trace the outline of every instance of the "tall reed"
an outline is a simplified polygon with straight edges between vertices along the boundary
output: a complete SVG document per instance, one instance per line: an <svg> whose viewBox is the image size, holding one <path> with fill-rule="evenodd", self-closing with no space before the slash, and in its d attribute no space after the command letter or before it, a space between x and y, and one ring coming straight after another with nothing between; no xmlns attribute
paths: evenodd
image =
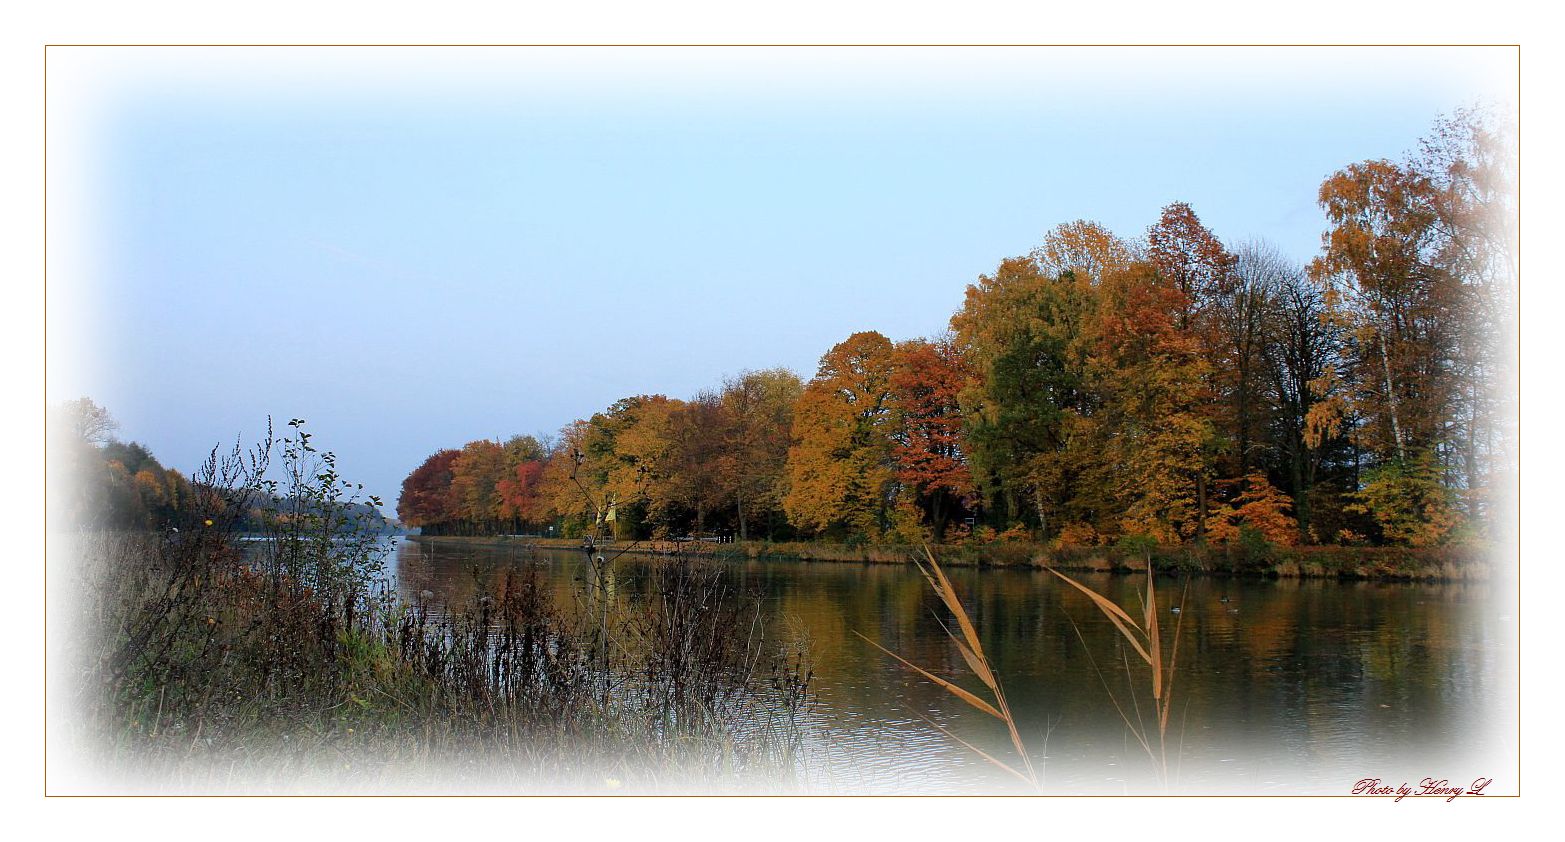
<svg viewBox="0 0 1565 842"><path fill-rule="evenodd" d="M1117 629L1132 651L1151 669L1147 693L1151 696L1153 724L1145 723L1133 690L1130 702L1135 717L1131 717L1102 674L1078 626L1071 621L1118 715L1154 764L1161 785L1168 786L1167 732L1172 705L1172 687L1177 665L1178 645L1183 616L1182 603L1170 646L1165 647L1157 609L1154 569L1148 556L1146 590L1139 620L1104 596L1052 567L1050 572L1085 595ZM988 700L913 663L855 631L860 638L974 708L1004 722L1020 768L999 759L953 734L950 730L924 717L926 722L1002 770L1038 789L1041 783L1000 682L963 604L929 547L924 547L925 564L914 561L930 586L955 620L956 630L942 623L943 630L988 692ZM1127 681L1135 683L1128 657L1124 662Z"/></svg>
<svg viewBox="0 0 1565 842"><path fill-rule="evenodd" d="M1129 731L1154 764L1160 783L1165 787L1169 784L1167 733L1173 697L1172 688L1176 670L1184 600L1182 596L1172 640L1165 662L1165 648L1159 620L1155 588L1156 573L1149 552L1145 556L1147 582L1139 620L1109 599L1053 567L1046 568L1054 575L1088 597L1150 671L1146 692L1151 698L1153 722L1149 725L1144 719L1134 686L1135 680L1128 658L1122 658L1127 683L1132 686L1129 702L1134 718L1109 685L1074 619L1071 623L1102 682L1112 704Z"/></svg>
<svg viewBox="0 0 1565 842"><path fill-rule="evenodd" d="M1000 720L1006 725L1012 745L1019 759L1021 768L1008 764L957 736L947 729L926 717L925 721L949 737L965 746L999 768L1036 788L1040 787L1040 781L1010 709L1000 682L988 659L976 630L951 583L940 567L932 551L926 545L923 549L927 565L914 561L935 593L953 616L957 627L955 631L943 623L942 627L974 674L983 684L993 702L987 700L910 662L856 631L861 639L943 688L970 706Z"/></svg>

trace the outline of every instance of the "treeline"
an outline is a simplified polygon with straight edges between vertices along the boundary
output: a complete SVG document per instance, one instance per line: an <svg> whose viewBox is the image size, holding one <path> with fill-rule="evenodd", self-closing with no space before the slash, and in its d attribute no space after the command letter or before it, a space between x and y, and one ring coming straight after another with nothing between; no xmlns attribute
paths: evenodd
<svg viewBox="0 0 1565 842"><path fill-rule="evenodd" d="M747 373L686 401L651 394L627 398L546 440L479 441L431 456L405 480L397 514L433 534L612 530L618 537L657 537L726 530L745 538L906 542L1009 538L1085 546L1124 540L1431 545L1492 537L1496 507L1515 477L1514 364L1510 333L1516 277L1512 246L1514 164L1503 125L1477 108L1442 119L1406 160L1356 163L1328 176L1317 195L1327 223L1319 256L1301 266L1263 242L1227 245L1184 203L1170 204L1142 237L1123 237L1086 220L1059 225L1028 256L1009 258L970 287L945 336L894 343L876 332L856 333L830 349L807 384L785 370Z"/></svg>
<svg viewBox="0 0 1565 842"><path fill-rule="evenodd" d="M554 440L519 435L505 443L474 441L459 450L442 450L429 457L405 479L397 508L399 520L428 534L472 535L546 530L553 525L557 534L580 535L607 524L619 536L677 535L731 529L739 538L795 536L782 509L783 486L780 481L789 458L795 410L804 386L793 372L778 369L747 373L688 401L656 395L625 398L601 413L566 426Z"/></svg>
<svg viewBox="0 0 1565 842"><path fill-rule="evenodd" d="M142 443L120 441L113 434L119 427L107 410L85 396L50 408L51 515L57 527L123 531L159 531L201 524L219 502L198 477L192 480L176 469L164 467ZM248 490L242 505L223 519L228 528L244 533L264 533L286 528L289 519L319 517L323 507L320 501L268 490L276 484L264 484ZM340 531L359 533L392 533L397 529L373 504L349 499L330 503ZM221 507L233 506L234 498L222 497Z"/></svg>

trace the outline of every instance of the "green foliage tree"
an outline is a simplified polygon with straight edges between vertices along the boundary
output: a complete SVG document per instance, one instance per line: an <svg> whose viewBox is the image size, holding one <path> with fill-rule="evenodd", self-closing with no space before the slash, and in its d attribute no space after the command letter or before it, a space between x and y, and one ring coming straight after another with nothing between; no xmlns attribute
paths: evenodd
<svg viewBox="0 0 1565 842"><path fill-rule="evenodd" d="M1047 276L1033 258L1012 258L968 288L964 305L951 321L954 345L972 374L959 391L959 401L965 415L968 449L973 475L993 514L1008 521L1034 511L1041 531L1049 535L1051 518L1071 519L1093 503L1074 498L1073 488L1084 470L1081 433L1097 404L1087 385L1098 290L1087 275L1068 270L1063 274Z"/></svg>
<svg viewBox="0 0 1565 842"><path fill-rule="evenodd" d="M1346 507L1350 510L1372 516L1384 541L1416 547L1432 546L1445 542L1462 522L1454 493L1441 482L1440 471L1430 454L1420 453L1409 459L1389 462L1366 473L1362 488L1352 495L1353 502Z"/></svg>

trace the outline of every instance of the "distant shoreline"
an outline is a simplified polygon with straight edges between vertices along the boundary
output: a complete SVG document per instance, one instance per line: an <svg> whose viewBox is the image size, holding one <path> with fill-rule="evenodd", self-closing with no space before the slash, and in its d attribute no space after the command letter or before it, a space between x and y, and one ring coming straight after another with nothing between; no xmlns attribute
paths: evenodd
<svg viewBox="0 0 1565 842"><path fill-rule="evenodd" d="M1243 559L1235 547L1180 545L1154 549L1153 562L1159 572L1193 575L1372 581L1478 582L1499 579L1504 570L1494 562L1498 547L1456 546L1421 548L1317 546L1274 548L1270 559ZM905 564L923 556L921 547L896 545L750 541L727 543L649 541L618 541L604 549L640 556L670 555L677 547L690 554L716 559L775 560L871 564ZM1117 548L1104 546L1052 549L1036 543L998 542L978 545L944 545L931 548L942 565L960 567L1040 569L1126 573L1143 572L1146 564ZM429 536L408 534L409 541L440 545L581 550L581 539L509 536Z"/></svg>

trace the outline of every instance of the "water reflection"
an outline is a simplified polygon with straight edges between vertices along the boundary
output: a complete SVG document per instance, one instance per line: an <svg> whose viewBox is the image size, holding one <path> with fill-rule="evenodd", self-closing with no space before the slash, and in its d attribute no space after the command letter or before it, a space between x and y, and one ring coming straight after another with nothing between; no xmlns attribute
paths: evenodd
<svg viewBox="0 0 1565 842"><path fill-rule="evenodd" d="M1175 792L1345 792L1357 778L1494 777L1502 789L1514 764L1514 628L1488 585L1193 579L1183 583L1168 579L1157 594L1166 624L1182 628L1169 737L1169 764ZM761 594L769 608L768 635L805 638L814 663L816 699L803 778L816 791L864 793L1012 792L1012 780L936 730L932 721L1002 759L1011 756L1004 726L901 667L854 636L856 631L932 671L979 687L939 624L936 601L915 569L902 566L735 560L727 570L735 587ZM1155 792L1154 766L1109 701L1109 690L1132 705L1118 634L1091 602L1042 571L953 569L947 572L967 605L1050 793ZM394 582L403 599L466 605L512 565L537 563L557 601L584 600L591 592L592 568L582 554L400 542L395 552ZM612 563L614 598L635 601L643 591L647 560L625 555ZM1079 578L1124 606L1139 608L1144 579L1090 573Z"/></svg>

